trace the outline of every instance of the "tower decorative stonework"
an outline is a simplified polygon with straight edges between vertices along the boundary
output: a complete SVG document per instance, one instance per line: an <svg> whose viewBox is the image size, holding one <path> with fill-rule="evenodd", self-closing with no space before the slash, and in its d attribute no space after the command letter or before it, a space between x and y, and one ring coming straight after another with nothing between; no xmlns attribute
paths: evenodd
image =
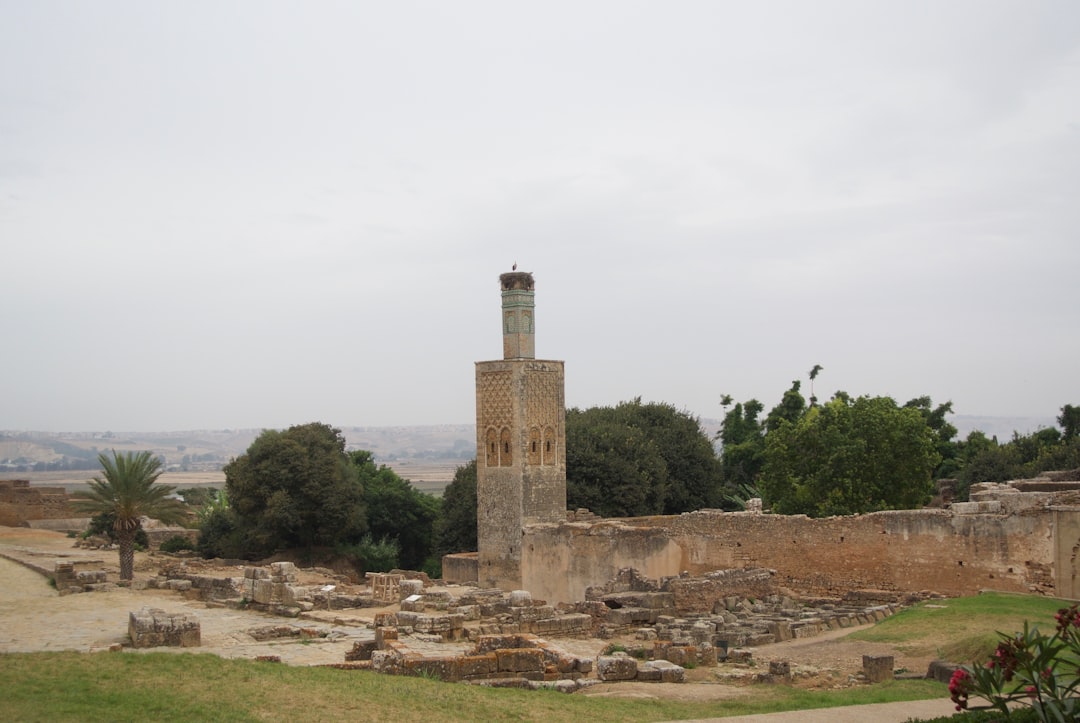
<svg viewBox="0 0 1080 723"><path fill-rule="evenodd" d="M526 524L565 522L566 496L564 362L535 360L534 279L529 272L513 272L500 275L502 298L503 360L476 362L477 497L478 503L478 582L482 585L510 590L522 587L522 535Z"/></svg>

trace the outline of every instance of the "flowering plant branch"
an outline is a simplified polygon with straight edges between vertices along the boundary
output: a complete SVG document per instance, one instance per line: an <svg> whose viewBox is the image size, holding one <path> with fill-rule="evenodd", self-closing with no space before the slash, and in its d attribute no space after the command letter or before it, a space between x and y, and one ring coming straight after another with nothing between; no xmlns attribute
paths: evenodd
<svg viewBox="0 0 1080 723"><path fill-rule="evenodd" d="M990 659L983 665L964 666L956 670L949 684L950 695L958 711L967 709L970 696L984 699L990 704L971 709L996 709L1008 719L1011 707L1026 705L1031 707L1043 722L1065 723L1080 719L1080 623L1080 603L1060 610L1055 617L1057 623L1055 633L1048 636L1026 623L1022 632L1011 635L999 633L1000 641Z"/></svg>

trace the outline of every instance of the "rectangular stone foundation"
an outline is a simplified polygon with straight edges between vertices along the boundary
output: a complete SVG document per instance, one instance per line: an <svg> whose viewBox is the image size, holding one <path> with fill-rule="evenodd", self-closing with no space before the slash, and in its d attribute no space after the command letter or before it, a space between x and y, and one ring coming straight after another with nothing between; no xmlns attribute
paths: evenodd
<svg viewBox="0 0 1080 723"><path fill-rule="evenodd" d="M201 645L201 626L197 617L189 613L167 613L162 609L144 607L139 612L129 612L129 634L134 648L144 648L164 646L185 647L197 647Z"/></svg>

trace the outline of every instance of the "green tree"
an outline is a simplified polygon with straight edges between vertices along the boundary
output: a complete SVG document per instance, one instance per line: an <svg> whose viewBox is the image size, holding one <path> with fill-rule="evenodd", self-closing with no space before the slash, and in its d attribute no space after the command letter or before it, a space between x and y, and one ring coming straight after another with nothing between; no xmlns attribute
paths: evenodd
<svg viewBox="0 0 1080 723"><path fill-rule="evenodd" d="M438 516L440 501L432 495L421 493L387 466L375 464L373 456L370 452L359 450L349 454L362 488L370 539L397 544L397 564L406 569L421 570L432 554L434 523ZM372 569L365 561L365 570Z"/></svg>
<svg viewBox="0 0 1080 723"><path fill-rule="evenodd" d="M711 442L695 417L662 403L644 403L637 399L612 407L595 407L583 411L575 408L567 411L567 500L570 507L585 507L602 516L629 516L678 513L718 505L721 499L719 462Z"/></svg>
<svg viewBox="0 0 1080 723"><path fill-rule="evenodd" d="M1063 440L1067 442L1077 438L1080 434L1080 406L1075 406L1067 404L1060 408L1061 413L1057 418L1057 422L1061 427Z"/></svg>
<svg viewBox="0 0 1080 723"><path fill-rule="evenodd" d="M102 452L97 458L103 469L102 476L94 478L88 482L90 489L73 493L73 507L80 513L95 515L104 513L114 515L113 529L119 548L120 580L133 580L134 548L135 535L142 529L141 518L145 516L170 524L180 523L187 517L186 505L170 497L175 487L156 483L162 471L162 461L147 451L121 454L113 450L111 457Z"/></svg>
<svg viewBox="0 0 1080 723"><path fill-rule="evenodd" d="M940 461L933 434L920 413L915 409L898 407L892 398L863 396L856 399L835 398L824 405L812 408L794 422L782 420L766 436L765 465L758 485L774 513L805 514L815 517L917 507L929 501L933 491L932 472Z"/></svg>
<svg viewBox="0 0 1080 723"><path fill-rule="evenodd" d="M452 553L474 551L478 550L477 511L477 463L475 459L457 468L452 481L443 491L441 513L435 524L434 534L435 540L434 545L436 554L440 556Z"/></svg>
<svg viewBox="0 0 1080 723"><path fill-rule="evenodd" d="M817 398L814 394L814 382L818 375L824 368L819 364L815 364L811 369L808 374L811 385L810 396L809 402L811 407L816 406L817 402Z"/></svg>
<svg viewBox="0 0 1080 723"><path fill-rule="evenodd" d="M572 409L567 412L567 503L569 508L586 508L603 517L627 517L659 514L663 513L667 483L667 471L656 445L642 430L616 421L612 409L593 408L585 411Z"/></svg>
<svg viewBox="0 0 1080 723"><path fill-rule="evenodd" d="M269 554L278 549L328 547L357 542L367 529L362 488L354 466L345 451L345 441L340 431L321 422L290 427L286 431L264 430L244 453L225 466L226 490L235 525L234 539L242 544L243 549L233 551L232 555L252 559Z"/></svg>
<svg viewBox="0 0 1080 723"><path fill-rule="evenodd" d="M742 500L746 491L755 485L764 461L765 438L763 425L757 418L764 408L759 400L751 399L744 403L737 403L723 418L717 439L721 444L721 476L726 494L730 499L733 494Z"/></svg>
<svg viewBox="0 0 1080 723"><path fill-rule="evenodd" d="M914 409L920 413L935 436L935 446L942 460L934 474L935 479L954 475L962 465L959 457L959 445L954 439L957 434L957 428L946 419L946 415L953 414L951 401L934 406L929 396L921 396L908 401L903 407Z"/></svg>
<svg viewBox="0 0 1080 723"><path fill-rule="evenodd" d="M807 408L805 399L800 392L801 381L793 380L791 388L784 393L780 403L771 410L766 417L765 424L767 432L773 432L783 421L794 423L806 412Z"/></svg>

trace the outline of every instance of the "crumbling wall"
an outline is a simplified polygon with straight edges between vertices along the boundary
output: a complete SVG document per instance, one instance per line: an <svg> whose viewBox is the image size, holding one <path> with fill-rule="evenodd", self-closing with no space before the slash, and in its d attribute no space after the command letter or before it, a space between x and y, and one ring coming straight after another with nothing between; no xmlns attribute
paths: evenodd
<svg viewBox="0 0 1080 723"><path fill-rule="evenodd" d="M13 527L22 526L30 520L72 518L76 516L70 506L66 491L61 487L31 487L28 480L0 480L0 525Z"/></svg>
<svg viewBox="0 0 1080 723"><path fill-rule="evenodd" d="M621 567L635 567L651 578L674 577L684 571L696 576L722 569L754 567L776 570L775 584L801 592L822 595L842 595L846 590L867 589L911 591L932 590L949 595L973 594L986 587L1017 592L1054 592L1055 516L1044 509L1014 514L956 514L947 510L911 510L818 519L804 517L708 511L587 524L537 525L526 527L523 543L523 574L525 587L548 601L569 602L584 598L586 588L613 578ZM566 574L552 575L550 570L565 570Z"/></svg>

